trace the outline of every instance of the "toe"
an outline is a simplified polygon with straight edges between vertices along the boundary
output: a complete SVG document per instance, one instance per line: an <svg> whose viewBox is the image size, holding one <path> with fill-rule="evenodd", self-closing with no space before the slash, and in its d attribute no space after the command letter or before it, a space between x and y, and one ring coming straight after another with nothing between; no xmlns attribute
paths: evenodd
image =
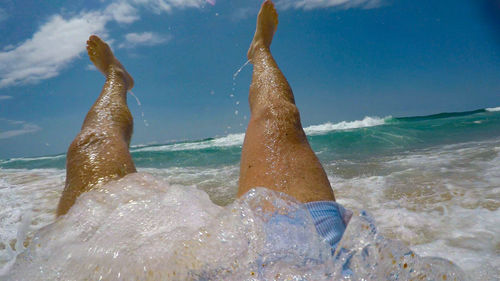
<svg viewBox="0 0 500 281"><path fill-rule="evenodd" d="M90 41L98 41L100 38L99 37L95 35L91 35L89 38Z"/></svg>
<svg viewBox="0 0 500 281"><path fill-rule="evenodd" d="M94 48L98 45L93 41L87 41L87 45L92 48Z"/></svg>

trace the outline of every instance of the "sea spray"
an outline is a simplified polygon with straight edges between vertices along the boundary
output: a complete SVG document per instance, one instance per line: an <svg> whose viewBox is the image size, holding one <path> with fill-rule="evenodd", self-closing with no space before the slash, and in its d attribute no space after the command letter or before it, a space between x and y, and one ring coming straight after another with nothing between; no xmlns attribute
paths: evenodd
<svg viewBox="0 0 500 281"><path fill-rule="evenodd" d="M129 89L129 93L134 97L141 112L141 117L145 126L148 127L149 125L149 124L145 118L144 117L144 111L142 109L142 105L138 97L130 90Z"/></svg>
<svg viewBox="0 0 500 281"><path fill-rule="evenodd" d="M82 194L68 213L37 233L26 251L18 257L10 272L2 280L124 280L279 280L406 280L423 276L425 280L464 280L461 270L450 262L420 257L401 244L392 242L380 235L373 220L365 213L353 217L339 246L339 250L333 257L328 244L317 234L310 214L302 205L289 196L262 188L253 189L244 196L224 208L211 203L206 193L192 186L174 186L148 174L135 173L101 187ZM277 210L275 214L258 207L271 203Z"/></svg>
<svg viewBox="0 0 500 281"><path fill-rule="evenodd" d="M26 211L21 217L20 221L18 225L16 238L14 248L12 248L12 245L5 245L5 250L3 254L7 256L3 259L9 260L7 263L3 264L0 263L0 276L5 275L9 272L11 268L14 264L19 254L26 250L25 244L29 246L28 234L30 230L30 225L32 221L32 211Z"/></svg>
<svg viewBox="0 0 500 281"><path fill-rule="evenodd" d="M237 77L239 74L244 68L245 67L250 63L250 60L247 60L233 75L233 86L236 86L236 82L235 82ZM233 90L235 89L234 87Z"/></svg>
<svg viewBox="0 0 500 281"><path fill-rule="evenodd" d="M250 63L250 60L248 60L240 67L239 67L233 75L232 79L232 81L233 79L231 92L229 96L232 100L233 99L235 98L236 86L236 80L241 71ZM234 111L233 111L235 116L238 116L241 110L239 109L240 101L239 99L234 102ZM239 124L240 127L243 127L245 122L244 122L247 118L245 114L243 117L243 122L242 120ZM228 130L232 127L228 126L227 125L225 133L228 133Z"/></svg>

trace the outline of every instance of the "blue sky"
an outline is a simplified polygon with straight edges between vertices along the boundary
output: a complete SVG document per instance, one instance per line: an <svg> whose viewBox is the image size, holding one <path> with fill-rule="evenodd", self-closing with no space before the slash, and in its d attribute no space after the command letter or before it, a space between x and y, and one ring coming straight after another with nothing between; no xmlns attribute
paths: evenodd
<svg viewBox="0 0 500 281"><path fill-rule="evenodd" d="M73 1L63 0L45 1L5 0L0 3L0 158L45 155L65 152L80 127L86 113L100 92L105 78L93 68L85 52L85 42L90 34L97 34L110 42L115 53L135 79L134 93L140 99L142 107L129 95L129 106L135 118L135 131L132 144L163 143L174 140L197 139L244 132L249 114L247 97L252 67L247 65L233 81L233 75L246 61L246 52L255 27L255 18L261 1L254 0L99 0ZM280 22L271 50L293 88L304 126L346 120L357 120L367 116L408 116L468 110L500 106L500 41L499 0L276 0Z"/></svg>

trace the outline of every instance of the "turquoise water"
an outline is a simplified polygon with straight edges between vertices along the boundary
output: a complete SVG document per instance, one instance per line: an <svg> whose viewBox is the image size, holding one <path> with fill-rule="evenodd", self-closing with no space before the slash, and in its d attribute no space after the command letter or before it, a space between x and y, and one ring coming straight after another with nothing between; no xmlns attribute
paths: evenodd
<svg viewBox="0 0 500 281"><path fill-rule="evenodd" d="M424 116L393 118L366 118L360 121L333 124L329 123L305 128L311 145L323 162L342 159L363 159L405 153L434 146L485 140L500 136L500 111L481 109L473 111L452 113L446 113ZM243 140L243 134L235 134L220 138L210 138L202 140L177 142L168 144L136 147L131 147L131 154L137 166L147 168L192 167L214 167L228 165L233 165L239 162L241 147ZM0 168L11 169L65 168L65 154L51 156L0 160Z"/></svg>
<svg viewBox="0 0 500 281"><path fill-rule="evenodd" d="M349 227L343 243L356 262L357 277L349 280L380 280L373 276L383 276L390 271L395 273L393 280L405 280L410 272L398 262L395 270L391 262L384 264L378 257L367 260L362 251L351 251L363 246L365 250L400 255L414 269L419 268L429 276L455 269L446 266L443 258L451 261L463 270L469 280L497 280L500 275L500 108L402 118L365 117L363 120L321 124L305 128L312 147L323 164L338 202L357 213L369 212L377 232L363 231L363 217L356 218ZM65 154L0 160L0 277L15 261L34 236L48 245L40 250L29 249L14 266L13 280L24 276L39 276L28 260L37 260L47 267L51 264L66 264L68 268L81 264L77 258L54 257L48 264L43 264L51 250L65 247L66 243L74 245L73 239L88 237L79 246L64 254L85 255L91 247L84 243L98 243L102 252L85 258L91 264L107 263L106 252L118 251L115 244L107 244L106 241L121 241L129 244L127 251L139 249L144 245L164 245L166 240L199 245L188 250L211 257L210 260L237 257L219 252L221 241L202 240L203 246L196 244L200 236L191 236L203 229L214 235L234 235L249 243L265 243L265 238L254 230L264 226L252 220L252 229L241 225L242 219L224 213L234 210L245 217L257 215L245 207L248 201L275 195L258 194L242 201L235 200L239 175L239 160L244 134L234 134L223 137L130 148L131 154L141 174L109 187L109 193L90 192L67 220L55 221L55 209L65 182ZM292 261L289 258L277 263L269 270L273 273L297 269L288 276L340 276L339 262L314 256L322 262L315 269L300 267L301 260L323 252L315 237L307 238L310 251L302 252ZM242 255L252 266L244 266L229 274L227 279L247 280L239 275L257 270L251 260L254 254L268 255L267 251ZM110 263L108 266L119 273L138 269L135 266L141 263L122 256L121 263ZM207 264L204 260L198 269L190 268L192 260L184 256L179 262L186 262L185 268L215 273L227 263ZM154 277L171 274L172 264L155 264L159 268ZM98 240L98 236L88 236L91 230L108 229L108 240ZM130 198L121 203L103 204L105 196ZM61 229L69 235L61 240L51 240L49 233L61 233ZM222 241L235 253L241 250L242 244ZM146 226L144 232L130 233L130 225ZM172 257L166 250L154 250L158 258ZM81 275L91 279L97 276L87 274L88 267L79 268ZM130 242L130 234L141 236L140 245ZM49 275L70 273L64 266ZM426 264L437 265L437 271L425 271ZM117 223L125 211L132 219ZM157 228L171 230L167 240ZM84 233L70 231L76 222ZM136 254L147 256L151 253L138 251ZM164 249L179 249L173 244ZM37 237L37 230L47 226ZM312 227L305 221L305 229ZM100 274L111 274L95 269ZM370 275L373 268L377 275Z"/></svg>

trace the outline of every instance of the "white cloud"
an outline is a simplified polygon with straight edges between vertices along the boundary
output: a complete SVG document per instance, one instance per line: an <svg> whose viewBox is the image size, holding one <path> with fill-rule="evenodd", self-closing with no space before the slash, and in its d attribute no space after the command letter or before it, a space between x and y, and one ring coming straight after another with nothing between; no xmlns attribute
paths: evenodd
<svg viewBox="0 0 500 281"><path fill-rule="evenodd" d="M253 8L245 7L243 8L239 8L234 11L231 15L231 19L235 21L239 21L247 18L251 16L254 17L256 16L258 12L257 7L251 7Z"/></svg>
<svg viewBox="0 0 500 281"><path fill-rule="evenodd" d="M132 48L140 45L145 46L150 46L157 45L168 42L172 39L172 35L161 35L156 33L150 32L144 32L142 33L129 33L125 35L125 42L119 45L120 48Z"/></svg>
<svg viewBox="0 0 500 281"><path fill-rule="evenodd" d="M32 38L14 46L6 46L0 53L0 88L15 85L40 82L39 81L57 76L60 71L85 51L85 42L92 33L105 37L107 33L106 24L112 20L123 24L129 24L140 19L137 7L146 6L156 13L169 12L174 8L201 8L207 0L116 0L102 10L98 11L84 12L69 18L65 18L58 14L53 16L35 32ZM144 33L132 36L133 44L138 45L153 45L167 42L171 37ZM150 41L139 41L151 35ZM0 20L4 11L0 9Z"/></svg>
<svg viewBox="0 0 500 281"><path fill-rule="evenodd" d="M12 97L13 96L1 95L0 96L0 101L3 100L11 99Z"/></svg>
<svg viewBox="0 0 500 281"><path fill-rule="evenodd" d="M90 12L84 13L69 19L64 19L61 15L56 15L52 17L34 34L32 38L27 40L12 50L0 52L0 88L12 85L31 83L57 76L63 67L69 63L81 53L85 50L85 42L90 34L105 34L105 25L109 17L98 12Z"/></svg>
<svg viewBox="0 0 500 281"><path fill-rule="evenodd" d="M0 118L0 121L2 121L8 125L12 127L18 127L16 128L5 131L0 131L0 139L5 139L10 138L21 135L31 133L33 133L41 130L42 128L37 125L23 121L11 120Z"/></svg>
<svg viewBox="0 0 500 281"><path fill-rule="evenodd" d="M384 0L276 0L276 6L282 9L287 9L291 8L308 10L312 9L323 8L335 7L343 9L355 8L370 9L376 8L382 6Z"/></svg>
<svg viewBox="0 0 500 281"><path fill-rule="evenodd" d="M140 17L139 17L137 9L132 6L128 3L124 2L116 2L111 4L106 8L104 13L111 16L113 19L119 23L126 23L128 24L133 22L139 20Z"/></svg>
<svg viewBox="0 0 500 281"><path fill-rule="evenodd" d="M204 0L129 0L129 3L139 5L143 5L149 8L154 12L158 14L164 12L171 12L173 8L201 8L208 1Z"/></svg>

